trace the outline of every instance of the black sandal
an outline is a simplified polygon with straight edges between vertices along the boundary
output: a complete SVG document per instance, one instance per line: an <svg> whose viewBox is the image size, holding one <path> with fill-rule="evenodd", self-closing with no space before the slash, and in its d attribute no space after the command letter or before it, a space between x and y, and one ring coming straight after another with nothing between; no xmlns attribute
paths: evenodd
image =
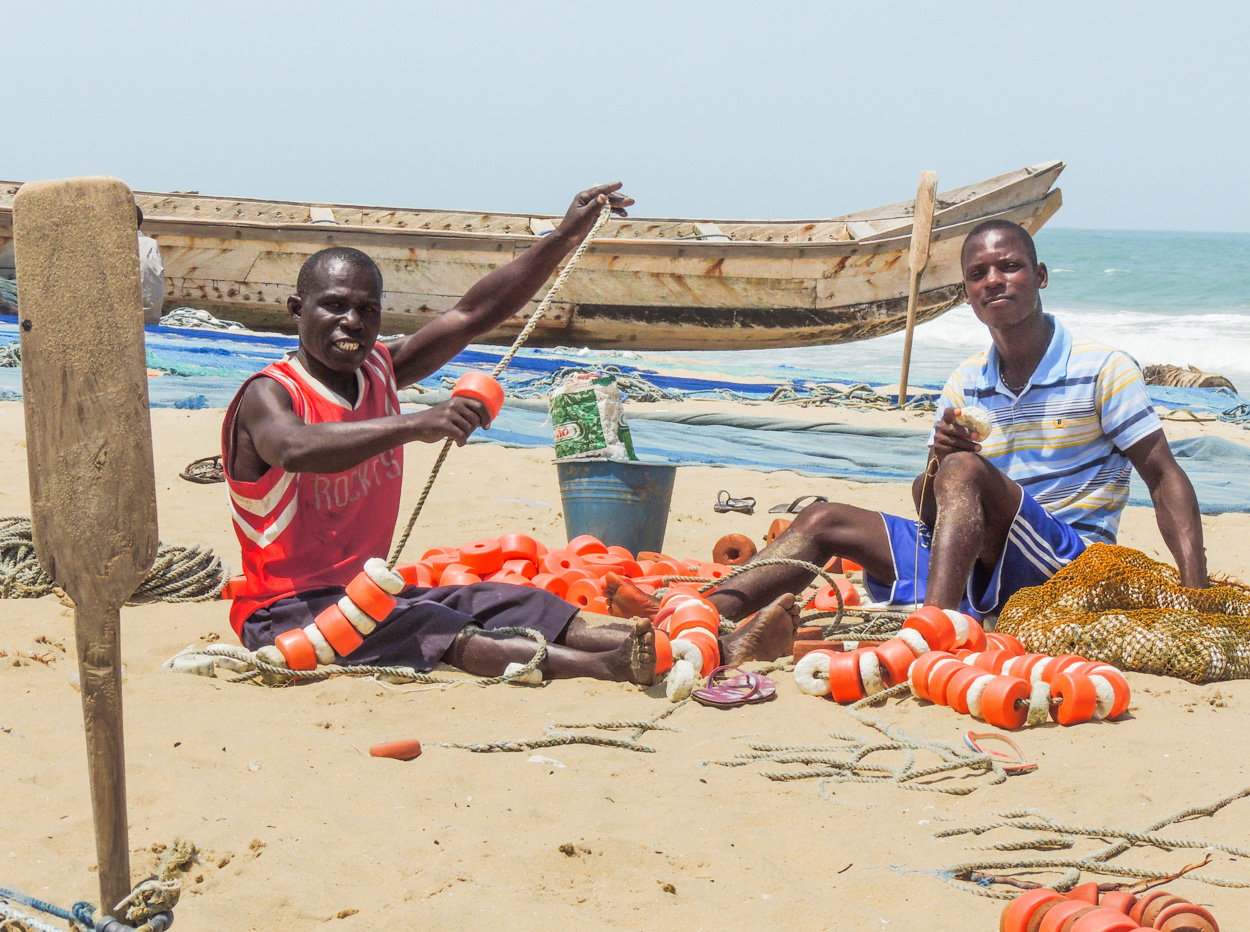
<svg viewBox="0 0 1250 932"><path fill-rule="evenodd" d="M788 504L781 504L773 506L769 509L769 513L783 513L796 514L800 512L809 505L817 503L823 503L829 501L826 497L818 495L801 496Z"/></svg>
<svg viewBox="0 0 1250 932"><path fill-rule="evenodd" d="M714 506L714 512L719 513L737 512L747 515L753 515L756 501L753 497L733 498L727 490L721 490L718 494L717 501Z"/></svg>

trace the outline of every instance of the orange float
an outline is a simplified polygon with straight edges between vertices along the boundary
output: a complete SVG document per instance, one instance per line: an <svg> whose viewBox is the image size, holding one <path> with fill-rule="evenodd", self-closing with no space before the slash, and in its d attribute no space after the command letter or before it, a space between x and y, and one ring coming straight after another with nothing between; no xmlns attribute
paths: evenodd
<svg viewBox="0 0 1250 932"><path fill-rule="evenodd" d="M609 545L607 548L607 553L621 558L625 560L634 560L634 554L622 546L616 545Z"/></svg>
<svg viewBox="0 0 1250 932"><path fill-rule="evenodd" d="M862 648L851 651L831 654L829 661L828 670L830 689L829 697L840 704L854 703L864 698L865 694L859 671L859 656L867 650Z"/></svg>
<svg viewBox="0 0 1250 932"><path fill-rule="evenodd" d="M896 685L906 680L908 670L916 658L910 647L903 640L896 638L891 639L873 648L881 665L883 678L887 687Z"/></svg>
<svg viewBox="0 0 1250 932"><path fill-rule="evenodd" d="M497 571L502 567L504 560L501 547L498 541L494 539L485 539L466 543L460 547L460 563L479 576L483 576Z"/></svg>
<svg viewBox="0 0 1250 932"><path fill-rule="evenodd" d="M1099 905L1115 909L1127 916L1136 903L1137 897L1127 891L1118 890L1103 893L1100 898ZM1138 925L1134 923L1134 928Z"/></svg>
<svg viewBox="0 0 1250 932"><path fill-rule="evenodd" d="M1044 889L1031 890L1016 897L1005 907L1000 920L1000 932L1027 932L1030 923L1042 905L1064 900L1062 895L1052 890Z"/></svg>
<svg viewBox="0 0 1250 932"><path fill-rule="evenodd" d="M1096 907L1089 912L1079 915L1069 928L1069 932L1135 932L1139 927L1123 913L1112 908Z"/></svg>
<svg viewBox="0 0 1250 932"><path fill-rule="evenodd" d="M826 585L817 591L813 601L816 609L822 611L837 611L839 607L837 597L834 592L835 585L842 596L843 604L848 607L860 605L861 600L858 592L848 579L836 578L834 585Z"/></svg>
<svg viewBox="0 0 1250 932"><path fill-rule="evenodd" d="M1017 638L1012 635L998 632L993 632L986 635L987 642L995 649L1007 651L1011 656L1018 656L1025 653L1024 645Z"/></svg>
<svg viewBox="0 0 1250 932"><path fill-rule="evenodd" d="M968 626L969 632L963 646L970 650L980 652L986 650L988 645L987 637L986 633L980 623L970 616L966 616L968 620Z"/></svg>
<svg viewBox="0 0 1250 932"><path fill-rule="evenodd" d="M926 691L930 698L935 704L944 705L949 705L947 698L947 687L956 674L962 671L972 672L975 679L978 675L984 675L983 671L978 671L952 657L949 663L933 664L926 683Z"/></svg>
<svg viewBox="0 0 1250 932"><path fill-rule="evenodd" d="M1062 672L1053 678L1050 683L1052 696L1060 700L1059 704L1051 706L1050 716L1060 724L1066 726L1092 721L1097 704L1097 696L1095 686L1088 676Z"/></svg>
<svg viewBox="0 0 1250 932"><path fill-rule="evenodd" d="M510 533L499 536L498 540L504 560L526 560L537 563L539 556L538 551L539 543L533 538L521 533Z"/></svg>
<svg viewBox="0 0 1250 932"><path fill-rule="evenodd" d="M470 397L481 401L487 408L492 420L497 417L503 405L505 396L502 386L488 374L476 371L470 371L463 374L456 382L451 393L453 397Z"/></svg>
<svg viewBox="0 0 1250 932"><path fill-rule="evenodd" d="M693 628L685 631L680 639L693 643L698 647L703 658L703 664L700 675L707 677L720 663L720 653L719 646L716 636L705 629Z"/></svg>
<svg viewBox="0 0 1250 932"><path fill-rule="evenodd" d="M1007 676L998 676L986 686L981 698L981 718L988 723L1010 730L1018 729L1025 723L1027 716L1027 704L1031 691L1030 684L1024 680Z"/></svg>
<svg viewBox="0 0 1250 932"><path fill-rule="evenodd" d="M287 662L288 667L293 670L314 670L318 664L314 648L305 631L301 628L295 628L278 635L275 639L275 644L278 648Z"/></svg>
<svg viewBox="0 0 1250 932"><path fill-rule="evenodd" d="M772 522L764 539L766 544L771 544L775 539L786 531L791 525L791 520L779 518Z"/></svg>
<svg viewBox="0 0 1250 932"><path fill-rule="evenodd" d="M967 695L972 683L986 673L982 670L965 664L961 669L951 676L947 682L945 690L945 705L966 716L970 712L967 703Z"/></svg>
<svg viewBox="0 0 1250 932"><path fill-rule="evenodd" d="M460 563L458 551L452 550L448 552L428 553L422 557L422 562L428 566L434 583L439 585L444 571L449 567Z"/></svg>
<svg viewBox="0 0 1250 932"><path fill-rule="evenodd" d="M420 755L422 750L420 742L416 739L407 739L375 744L370 747L369 752L370 756L405 761L414 759Z"/></svg>
<svg viewBox="0 0 1250 932"><path fill-rule="evenodd" d="M395 571L400 574L406 585L421 588L431 588L435 585L431 568L425 563L403 565L395 567Z"/></svg>
<svg viewBox="0 0 1250 932"><path fill-rule="evenodd" d="M1058 674L1076 665L1086 662L1085 658L1075 655L1062 655L1050 659L1042 673L1041 679L1049 684L1053 682Z"/></svg>
<svg viewBox="0 0 1250 932"><path fill-rule="evenodd" d="M344 657L350 654L363 643L363 638L336 603L325 609L315 617L315 623L317 628L337 654Z"/></svg>
<svg viewBox="0 0 1250 932"><path fill-rule="evenodd" d="M971 665L994 674L1001 674L1004 666L1010 658L1003 650L986 650L970 660Z"/></svg>
<svg viewBox="0 0 1250 932"><path fill-rule="evenodd" d="M956 646L957 637L954 624L941 608L926 605L909 616L903 624L903 628L917 631L924 639L932 651L947 651Z"/></svg>
<svg viewBox="0 0 1250 932"><path fill-rule="evenodd" d="M557 575L546 573L541 573L534 576L531 581L534 586L545 590L561 598L565 597L570 584L568 581Z"/></svg>
<svg viewBox="0 0 1250 932"><path fill-rule="evenodd" d="M601 580L577 580L568 586L564 599L572 604L582 608L590 608L591 602L596 599L602 601L603 593Z"/></svg>
<svg viewBox="0 0 1250 932"><path fill-rule="evenodd" d="M712 550L712 559L714 563L730 566L744 565L756 555L757 549L753 542L746 535L736 534L730 534L722 537L717 541Z"/></svg>
<svg viewBox="0 0 1250 932"><path fill-rule="evenodd" d="M593 553L602 554L607 553L607 548L600 540L589 534L576 537L568 542L567 550L580 556Z"/></svg>
<svg viewBox="0 0 1250 932"><path fill-rule="evenodd" d="M910 667L909 675L913 693L919 697L928 701L932 701L929 696L926 689L927 681L931 668L943 659L954 659L950 653L938 651L931 651L918 658Z"/></svg>
<svg viewBox="0 0 1250 932"><path fill-rule="evenodd" d="M385 591L362 570L345 587L346 596L361 610L374 620L380 622L385 620L397 604L397 599Z"/></svg>
<svg viewBox="0 0 1250 932"><path fill-rule="evenodd" d="M439 586L454 586L469 585L480 583L483 579L461 564L455 564L444 571L439 582Z"/></svg>
<svg viewBox="0 0 1250 932"><path fill-rule="evenodd" d="M241 593L246 583L246 577L241 575L229 578L223 585L219 598L223 600L231 600Z"/></svg>
<svg viewBox="0 0 1250 932"><path fill-rule="evenodd" d="M599 578L605 576L607 572L613 571L619 574L622 562L620 558L606 553L588 553L579 555L586 571Z"/></svg>
<svg viewBox="0 0 1250 932"><path fill-rule="evenodd" d="M1191 903L1174 903L1160 910L1154 919L1153 927L1164 932L1211 932L1218 932L1219 927L1212 913L1202 906Z"/></svg>
<svg viewBox="0 0 1250 932"><path fill-rule="evenodd" d="M551 550L540 560L539 565L543 572L560 575L571 569L583 569L585 565L581 557L567 550Z"/></svg>
<svg viewBox="0 0 1250 932"><path fill-rule="evenodd" d="M668 631L671 637L681 637L684 631L693 628L701 628L715 635L719 632L720 616L714 605L705 599L692 599L676 605L668 620Z"/></svg>
<svg viewBox="0 0 1250 932"><path fill-rule="evenodd" d="M501 570L530 579L537 575L538 569L535 563L529 559L513 558L504 560Z"/></svg>
<svg viewBox="0 0 1250 932"><path fill-rule="evenodd" d="M1065 898L1071 900L1080 900L1088 903L1092 905L1099 905L1099 890L1097 882L1088 882L1074 887L1065 894Z"/></svg>
<svg viewBox="0 0 1250 932"><path fill-rule="evenodd" d="M662 676L670 670L673 664L673 659L670 636L665 632L656 630L654 635L656 654L656 674Z"/></svg>
<svg viewBox="0 0 1250 932"><path fill-rule="evenodd" d="M675 561L669 560L660 560L654 562L651 568L651 574L663 577L674 576L685 576L687 574L683 566Z"/></svg>

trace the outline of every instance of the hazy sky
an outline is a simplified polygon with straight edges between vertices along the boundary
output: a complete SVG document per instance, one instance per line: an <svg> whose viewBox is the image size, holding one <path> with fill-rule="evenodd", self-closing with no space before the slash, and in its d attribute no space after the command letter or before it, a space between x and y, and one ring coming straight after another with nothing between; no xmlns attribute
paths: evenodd
<svg viewBox="0 0 1250 932"><path fill-rule="evenodd" d="M1066 202L1054 226L1250 231L1249 13L1245 4L1120 2L755 2L478 3L262 2L239 3L4 4L6 110L0 124L0 177L11 181L107 172L140 189L400 206L561 212L577 189L618 178L638 200L637 215L727 218L828 216L913 197L919 171L936 169L942 190L1057 157L1070 165L1060 180Z"/></svg>

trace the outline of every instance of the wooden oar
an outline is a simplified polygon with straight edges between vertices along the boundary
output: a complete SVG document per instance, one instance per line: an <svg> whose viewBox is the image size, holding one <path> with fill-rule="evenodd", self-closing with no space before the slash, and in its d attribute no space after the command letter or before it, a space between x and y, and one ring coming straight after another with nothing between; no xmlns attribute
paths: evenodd
<svg viewBox="0 0 1250 932"><path fill-rule="evenodd" d="M119 610L153 563L158 539L134 204L130 190L119 180L95 177L25 184L16 195L13 211L17 275L21 290L19 310L23 384L34 545L39 561L75 602L76 637L103 912L109 913L130 891L123 742Z"/></svg>
<svg viewBox="0 0 1250 932"><path fill-rule="evenodd" d="M913 333L915 325L919 296L921 275L928 262L936 197L937 173L933 171L923 171L920 177L915 204L909 255L910 282L903 361L897 401L901 405L906 402Z"/></svg>

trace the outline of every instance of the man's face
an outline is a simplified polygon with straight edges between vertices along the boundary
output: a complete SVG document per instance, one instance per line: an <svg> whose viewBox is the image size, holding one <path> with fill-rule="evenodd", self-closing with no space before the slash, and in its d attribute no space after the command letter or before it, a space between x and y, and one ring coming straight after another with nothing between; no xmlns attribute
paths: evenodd
<svg viewBox="0 0 1250 932"><path fill-rule="evenodd" d="M963 277L968 300L978 318L992 330L1008 328L1040 312L1040 290L1047 285L1047 272L1044 264L1033 265L1025 246L1018 236L1008 231L992 230L979 236L968 246L963 265Z"/></svg>
<svg viewBox="0 0 1250 932"><path fill-rule="evenodd" d="M381 325L381 283L378 275L371 270L352 267L340 261L328 261L316 274L312 288L303 296L293 296L288 299L288 310L297 321L300 346L306 356L333 372L347 374L355 372L364 362L375 345Z"/></svg>

